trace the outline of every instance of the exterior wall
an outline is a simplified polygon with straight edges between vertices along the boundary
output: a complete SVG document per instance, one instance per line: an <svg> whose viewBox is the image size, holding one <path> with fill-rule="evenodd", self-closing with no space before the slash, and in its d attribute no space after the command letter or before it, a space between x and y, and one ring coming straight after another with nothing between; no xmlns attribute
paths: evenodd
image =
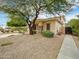
<svg viewBox="0 0 79 59"><path fill-rule="evenodd" d="M43 26L43 31L46 31L46 23L44 23Z"/></svg>
<svg viewBox="0 0 79 59"><path fill-rule="evenodd" d="M62 27L61 30L62 33L65 34L65 16L61 16Z"/></svg>
<svg viewBox="0 0 79 59"><path fill-rule="evenodd" d="M36 24L36 28L38 32L45 31L47 30L47 24L50 24L50 31L54 33L55 35L59 33L59 32L63 32L64 34L64 27L65 29L64 20L65 22L64 17L61 17L61 23L63 24L60 24L57 20L53 20L43 21L36 22L37 26ZM42 29L43 26L43 31Z"/></svg>
<svg viewBox="0 0 79 59"><path fill-rule="evenodd" d="M51 21L50 30L52 32L55 34L55 21Z"/></svg>
<svg viewBox="0 0 79 59"><path fill-rule="evenodd" d="M36 24L36 28L38 32L41 32L41 27L43 26L43 30L42 31L46 31L47 29L47 25L49 22L50 26L50 30L52 33L53 31L55 35L55 21L53 19L53 21L41 22L40 22Z"/></svg>
<svg viewBox="0 0 79 59"><path fill-rule="evenodd" d="M44 29L42 30L46 31L48 29L46 27L48 26L46 26L49 22L50 25L50 31L53 32L55 31L55 21L50 21L46 22L45 22L43 27Z"/></svg>
<svg viewBox="0 0 79 59"><path fill-rule="evenodd" d="M38 22L37 24L36 22L36 29L37 33L41 32L42 30L43 23L42 22Z"/></svg>
<svg viewBox="0 0 79 59"><path fill-rule="evenodd" d="M59 22L55 22L55 34L58 34L60 31L62 27L62 26Z"/></svg>

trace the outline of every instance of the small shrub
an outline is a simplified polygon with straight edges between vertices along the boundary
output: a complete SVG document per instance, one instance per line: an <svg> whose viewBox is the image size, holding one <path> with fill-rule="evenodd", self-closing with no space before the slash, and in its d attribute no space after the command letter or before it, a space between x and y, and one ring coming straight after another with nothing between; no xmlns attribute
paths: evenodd
<svg viewBox="0 0 79 59"><path fill-rule="evenodd" d="M46 37L50 38L54 36L54 33L49 31L43 31L42 34L45 38Z"/></svg>
<svg viewBox="0 0 79 59"><path fill-rule="evenodd" d="M12 42L8 42L1 44L1 46L5 46L13 44Z"/></svg>
<svg viewBox="0 0 79 59"><path fill-rule="evenodd" d="M14 31L16 32L23 33L27 31L27 28L25 27L11 27L11 32L15 32Z"/></svg>

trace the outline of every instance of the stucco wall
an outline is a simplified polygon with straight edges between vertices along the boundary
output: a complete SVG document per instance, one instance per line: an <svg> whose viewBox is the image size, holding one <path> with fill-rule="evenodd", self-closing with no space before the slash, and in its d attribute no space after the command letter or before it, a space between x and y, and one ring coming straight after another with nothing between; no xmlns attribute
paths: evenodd
<svg viewBox="0 0 79 59"><path fill-rule="evenodd" d="M63 26L64 25L60 24L57 20L52 20L52 21L40 22L36 23L38 24L37 29L40 33L41 28L40 26L40 29L38 29L39 23L41 27L42 26L43 26L43 31L46 31L47 29L47 24L50 24L50 31L54 33L55 35L60 31Z"/></svg>
<svg viewBox="0 0 79 59"><path fill-rule="evenodd" d="M55 21L48 21L44 23L43 24L43 31L46 31L47 29L47 25L49 22L50 26L50 31L54 33L55 35Z"/></svg>
<svg viewBox="0 0 79 59"><path fill-rule="evenodd" d="M60 31L62 27L62 26L59 22L55 22L55 34L59 34L57 33L60 32Z"/></svg>
<svg viewBox="0 0 79 59"><path fill-rule="evenodd" d="M55 33L55 21L52 21L50 27L50 31Z"/></svg>

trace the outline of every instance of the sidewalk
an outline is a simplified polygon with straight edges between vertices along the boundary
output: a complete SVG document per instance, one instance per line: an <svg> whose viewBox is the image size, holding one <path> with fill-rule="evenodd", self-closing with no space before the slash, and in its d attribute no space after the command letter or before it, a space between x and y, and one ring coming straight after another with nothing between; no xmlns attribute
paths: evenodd
<svg viewBox="0 0 79 59"><path fill-rule="evenodd" d="M71 35L65 35L65 37L61 48L58 56L57 59L79 59L79 52L78 48L77 48L75 43Z"/></svg>

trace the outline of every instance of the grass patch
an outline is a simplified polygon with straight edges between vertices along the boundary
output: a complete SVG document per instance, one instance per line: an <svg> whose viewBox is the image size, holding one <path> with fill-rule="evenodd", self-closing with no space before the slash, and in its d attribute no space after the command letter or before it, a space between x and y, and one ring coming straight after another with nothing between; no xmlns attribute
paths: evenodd
<svg viewBox="0 0 79 59"><path fill-rule="evenodd" d="M6 43L2 43L1 46L7 46L13 44L13 42L4 42Z"/></svg>

